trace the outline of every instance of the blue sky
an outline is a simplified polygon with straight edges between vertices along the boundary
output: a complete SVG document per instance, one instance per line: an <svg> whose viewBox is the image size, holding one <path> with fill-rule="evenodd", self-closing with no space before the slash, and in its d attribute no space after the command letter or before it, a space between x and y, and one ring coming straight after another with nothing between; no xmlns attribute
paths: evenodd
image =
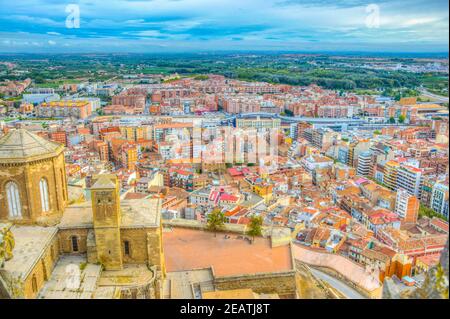
<svg viewBox="0 0 450 319"><path fill-rule="evenodd" d="M78 0L0 0L0 52L173 52L228 50L368 51L397 52L448 52L449 22L447 0L315 0ZM77 4L80 12L80 28L66 28L67 8L68 4ZM377 9L380 17L377 24L376 15Z"/></svg>

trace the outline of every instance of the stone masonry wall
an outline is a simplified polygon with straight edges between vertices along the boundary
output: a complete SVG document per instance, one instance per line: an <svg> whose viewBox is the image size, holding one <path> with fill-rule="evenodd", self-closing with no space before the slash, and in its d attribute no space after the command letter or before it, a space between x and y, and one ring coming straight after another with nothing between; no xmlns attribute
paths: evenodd
<svg viewBox="0 0 450 319"><path fill-rule="evenodd" d="M146 264L148 260L147 241L147 230L143 228L137 229L121 229L121 246L123 257L124 263L133 263ZM129 256L125 254L125 241L129 241L130 253Z"/></svg>
<svg viewBox="0 0 450 319"><path fill-rule="evenodd" d="M288 272L272 273L224 277L215 277L214 283L217 290L225 290L251 288L256 293L276 293L282 296L295 296L297 292L296 282L296 275L295 271Z"/></svg>
<svg viewBox="0 0 450 319"><path fill-rule="evenodd" d="M120 238L120 230L115 227L102 228L95 228L95 235L97 247L96 247L98 255L98 261L104 266L106 270L115 270L122 269L123 265L122 256L122 246Z"/></svg>
<svg viewBox="0 0 450 319"><path fill-rule="evenodd" d="M165 266L163 250L162 241L162 226L152 229L147 229L148 233L147 234L147 245L148 261L150 265L157 266L157 269L162 272L162 276L165 276Z"/></svg>
<svg viewBox="0 0 450 319"><path fill-rule="evenodd" d="M86 253L87 249L87 244L88 228L80 228L78 229L67 229L60 230L58 236L59 236L60 248L61 253L68 254L77 254ZM71 237L76 235L78 239L78 244L79 252L72 252L72 246Z"/></svg>
<svg viewBox="0 0 450 319"><path fill-rule="evenodd" d="M59 240L58 236L55 236L44 252L41 259L38 261L29 274L23 281L23 297L27 299L31 299L36 298L40 290L44 285L45 283L50 277L54 267L59 259ZM33 278L35 278L37 286L37 290L35 292L33 289Z"/></svg>

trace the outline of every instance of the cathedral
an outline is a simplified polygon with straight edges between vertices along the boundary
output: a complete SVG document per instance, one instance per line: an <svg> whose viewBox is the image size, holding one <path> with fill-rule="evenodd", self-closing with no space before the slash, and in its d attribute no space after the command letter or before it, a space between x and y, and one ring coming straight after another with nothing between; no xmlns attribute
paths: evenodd
<svg viewBox="0 0 450 319"><path fill-rule="evenodd" d="M58 222L68 202L67 195L64 155L64 146L46 140L23 129L18 129L10 132L0 139L0 221L9 221L19 224L51 225Z"/></svg>
<svg viewBox="0 0 450 319"><path fill-rule="evenodd" d="M0 297L13 298L161 298L162 282L165 276L165 270L162 240L162 226L160 218L161 200L148 198L125 200L121 199L118 180L115 175L105 174L92 176L91 201L69 206L63 146L44 139L24 129L13 129L0 139Z"/></svg>

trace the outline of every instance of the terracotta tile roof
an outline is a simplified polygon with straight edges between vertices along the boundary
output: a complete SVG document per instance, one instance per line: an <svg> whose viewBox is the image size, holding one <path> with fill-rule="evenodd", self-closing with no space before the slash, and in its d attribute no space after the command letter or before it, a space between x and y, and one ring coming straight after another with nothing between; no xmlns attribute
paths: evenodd
<svg viewBox="0 0 450 319"><path fill-rule="evenodd" d="M439 262L439 261L441 254L433 254L429 255L421 256L417 257L416 264L419 262L421 262L425 264L429 267L430 267L436 266Z"/></svg>
<svg viewBox="0 0 450 319"><path fill-rule="evenodd" d="M435 227L440 229L446 232L447 234L449 231L449 223L444 221L441 219L434 217L431 220L430 224Z"/></svg>

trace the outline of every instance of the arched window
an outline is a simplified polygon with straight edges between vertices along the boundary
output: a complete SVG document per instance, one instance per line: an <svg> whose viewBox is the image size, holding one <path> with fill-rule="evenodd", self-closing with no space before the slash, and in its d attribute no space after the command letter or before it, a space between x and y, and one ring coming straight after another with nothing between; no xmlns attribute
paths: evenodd
<svg viewBox="0 0 450 319"><path fill-rule="evenodd" d="M11 181L6 184L6 193L8 204L9 212L9 216L12 218L21 218L22 216L22 209L21 205L19 189L18 185L14 182Z"/></svg>
<svg viewBox="0 0 450 319"><path fill-rule="evenodd" d="M32 280L32 289L33 293L37 293L38 290L37 283L36 275L33 275Z"/></svg>
<svg viewBox="0 0 450 319"><path fill-rule="evenodd" d="M76 236L72 236L71 239L72 251L74 252L78 252L79 250L78 241L78 237Z"/></svg>
<svg viewBox="0 0 450 319"><path fill-rule="evenodd" d="M50 209L49 199L48 184L46 179L44 178L42 178L39 183L40 193L41 202L42 212L48 212Z"/></svg>
<svg viewBox="0 0 450 319"><path fill-rule="evenodd" d="M124 241L124 253L126 256L130 256L130 245L129 241Z"/></svg>

